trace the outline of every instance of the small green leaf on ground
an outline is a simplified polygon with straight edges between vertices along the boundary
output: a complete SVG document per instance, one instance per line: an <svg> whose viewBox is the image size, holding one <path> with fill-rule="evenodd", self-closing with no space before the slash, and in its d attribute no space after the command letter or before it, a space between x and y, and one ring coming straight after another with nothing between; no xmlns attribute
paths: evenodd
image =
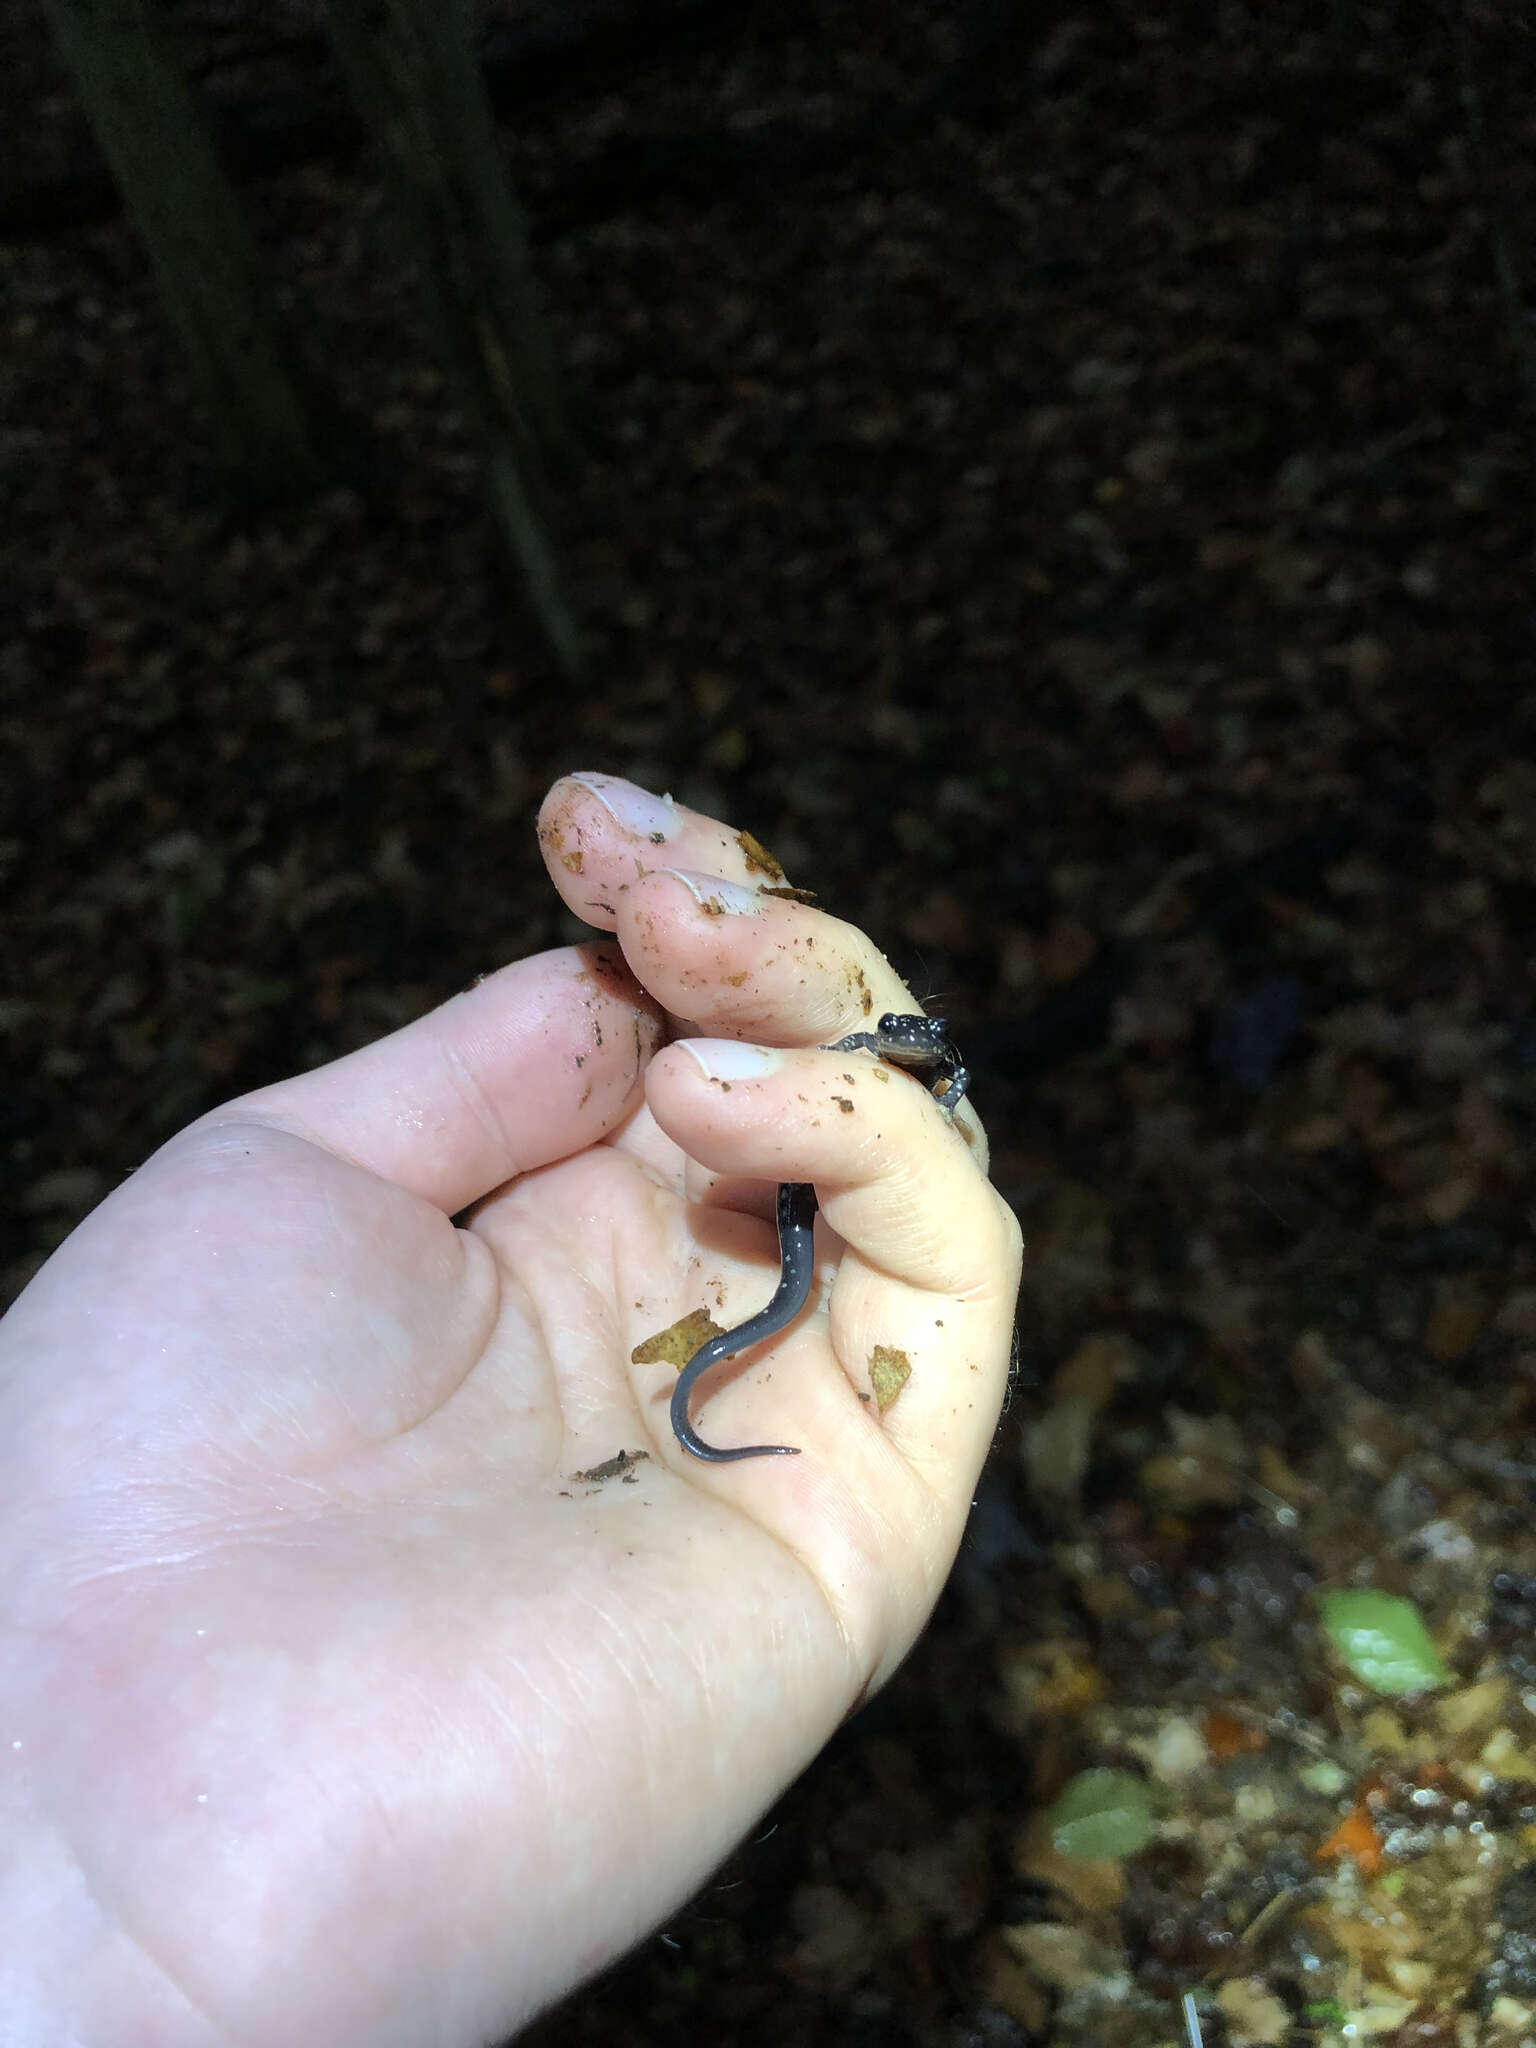
<svg viewBox="0 0 1536 2048"><path fill-rule="evenodd" d="M1140 1850L1153 1836L1155 1825L1153 1797L1149 1784L1132 1772L1098 1767L1079 1774L1068 1783L1050 1809L1048 1820L1053 1846L1061 1854L1097 1860L1126 1858Z"/></svg>
<svg viewBox="0 0 1536 2048"><path fill-rule="evenodd" d="M1352 1674L1373 1691L1390 1697L1428 1691L1449 1684L1449 1675L1434 1646L1418 1608L1409 1600L1371 1589L1340 1589L1324 1594L1319 1605L1323 1626Z"/></svg>

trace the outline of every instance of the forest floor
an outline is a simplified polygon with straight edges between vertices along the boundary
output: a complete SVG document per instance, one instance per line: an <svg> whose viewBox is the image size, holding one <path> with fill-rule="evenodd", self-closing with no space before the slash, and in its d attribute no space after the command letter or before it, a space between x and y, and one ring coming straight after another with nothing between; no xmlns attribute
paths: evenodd
<svg viewBox="0 0 1536 2048"><path fill-rule="evenodd" d="M663 1932L528 2036L543 2048L693 2041L837 2048L1172 2048L1195 2002L1207 2042L1513 2048L1536 2037L1536 1184L1536 687L1530 486L1536 390L1522 256L1536 149L1530 25L1493 10L1153 5L1048 11L1002 36L950 111L882 138L862 117L951 61L950 10L869 0L845 9L749 9L739 38L519 122L508 134L589 459L562 510L562 553L593 655L582 689L555 684L521 642L465 453L365 169L316 163L243 188L264 245L374 447L369 477L254 526L226 516L199 466L199 428L132 235L114 220L10 247L3 288L12 392L0 446L7 593L0 639L6 1294L160 1139L219 1098L367 1042L504 960L569 938L530 829L541 791L569 767L615 770L753 830L826 905L871 932L959 1039L1028 1248L1016 1380L958 1567L930 1631L891 1688L852 1721L716 1882ZM1378 1696L1339 1660L1318 1596L1366 1585L1415 1602L1447 1673L1419 1697ZM618 137L758 135L716 190L651 188L554 233L574 164L607 162ZM1045 1816L1079 1772L1129 1772L1151 1839L1088 1859ZM813 171L768 117L859 138Z"/></svg>

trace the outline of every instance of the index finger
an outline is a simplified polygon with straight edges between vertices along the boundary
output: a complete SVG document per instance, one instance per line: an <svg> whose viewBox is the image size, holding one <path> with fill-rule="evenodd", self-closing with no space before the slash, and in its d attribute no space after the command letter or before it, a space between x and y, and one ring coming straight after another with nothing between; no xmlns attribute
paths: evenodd
<svg viewBox="0 0 1536 2048"><path fill-rule="evenodd" d="M789 887L782 866L754 836L618 778L587 772L556 782L540 808L539 839L549 873L566 904L578 915L617 935L630 966L672 1017L705 1031L779 1043L821 1043L863 1028L886 1012L913 1012L918 1006L889 962L860 929L808 907L809 893Z"/></svg>
<svg viewBox="0 0 1536 2048"><path fill-rule="evenodd" d="M747 830L732 827L622 778L592 771L563 776L546 795L539 812L538 837L550 877L568 907L586 922L608 932L617 929L620 900L636 880L657 867L692 869L757 891L789 890L785 871L774 855Z"/></svg>

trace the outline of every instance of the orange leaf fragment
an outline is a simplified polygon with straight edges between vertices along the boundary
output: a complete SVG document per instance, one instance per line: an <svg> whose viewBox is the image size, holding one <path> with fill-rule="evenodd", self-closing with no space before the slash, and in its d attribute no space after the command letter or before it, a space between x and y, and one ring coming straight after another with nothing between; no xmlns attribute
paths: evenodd
<svg viewBox="0 0 1536 2048"><path fill-rule="evenodd" d="M1212 1710L1205 1715L1200 1730L1211 1757L1219 1763L1235 1756L1262 1751L1267 1745L1267 1736L1264 1729L1221 1710Z"/></svg>
<svg viewBox="0 0 1536 2048"><path fill-rule="evenodd" d="M1358 1802L1340 1824L1314 1852L1318 1860L1349 1856L1364 1876L1373 1878L1380 1873L1384 1859L1382 1844L1364 1804Z"/></svg>

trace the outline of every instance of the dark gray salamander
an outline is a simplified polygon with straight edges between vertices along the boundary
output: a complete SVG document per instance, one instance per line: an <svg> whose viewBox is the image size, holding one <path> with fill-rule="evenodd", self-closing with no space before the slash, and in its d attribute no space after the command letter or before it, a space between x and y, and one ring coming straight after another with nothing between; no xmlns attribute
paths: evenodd
<svg viewBox="0 0 1536 2048"><path fill-rule="evenodd" d="M778 1186L776 1212L780 1257L780 1280L767 1306L747 1321L706 1341L682 1368L671 1399L670 1418L677 1440L691 1455L708 1462L723 1463L761 1456L798 1454L798 1447L771 1443L719 1449L699 1438L689 1417L690 1398L699 1379L711 1366L787 1327L806 1305L814 1273L814 1221L818 1204L811 1184L787 1182ZM853 1034L823 1049L831 1051L868 1051L925 1079L945 1115L952 1115L967 1091L969 1078L942 1019L892 1013L882 1016L873 1032Z"/></svg>

